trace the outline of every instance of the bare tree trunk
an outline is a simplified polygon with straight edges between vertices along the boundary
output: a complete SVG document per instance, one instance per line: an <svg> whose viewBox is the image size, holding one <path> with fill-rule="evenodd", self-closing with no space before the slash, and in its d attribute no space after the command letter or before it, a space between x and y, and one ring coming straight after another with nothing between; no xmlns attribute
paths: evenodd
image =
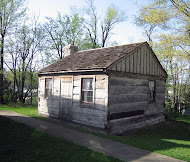
<svg viewBox="0 0 190 162"><path fill-rule="evenodd" d="M20 98L22 103L24 103L24 88L25 78L24 74L22 74L21 83L21 94ZM22 73L24 73L23 71Z"/></svg>
<svg viewBox="0 0 190 162"><path fill-rule="evenodd" d="M13 89L13 93L12 102L16 104L17 95L16 94L16 69L14 69L14 78Z"/></svg>
<svg viewBox="0 0 190 162"><path fill-rule="evenodd" d="M0 103L3 104L4 103L3 98L4 84L3 85L4 79L3 81L4 75L3 76L4 70L4 65L3 67L4 61L4 34L1 34L2 38L1 39L1 59L0 74Z"/></svg>
<svg viewBox="0 0 190 162"><path fill-rule="evenodd" d="M31 78L30 83L30 90L31 96L30 101L32 105L33 102L33 96L32 89L33 85L32 87L33 83L33 73L31 69L30 71L31 75L30 73L30 80Z"/></svg>

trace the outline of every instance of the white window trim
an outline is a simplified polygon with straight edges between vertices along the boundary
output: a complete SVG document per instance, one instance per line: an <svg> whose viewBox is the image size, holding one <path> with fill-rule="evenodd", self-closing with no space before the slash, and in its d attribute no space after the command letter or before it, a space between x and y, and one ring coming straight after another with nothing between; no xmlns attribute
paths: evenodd
<svg viewBox="0 0 190 162"><path fill-rule="evenodd" d="M86 105L93 106L94 108L95 102L95 88L96 90L95 85L95 76L93 75L83 75L85 76L80 76L80 95L79 93L80 97L79 95L80 101L80 105ZM86 79L84 78L88 79L86 78L92 78L93 80L93 100L92 104L89 104L81 102L82 96L82 79Z"/></svg>
<svg viewBox="0 0 190 162"><path fill-rule="evenodd" d="M54 81L52 76L48 76L50 77L44 77L44 98L47 99L52 99L53 97L53 85ZM52 79L52 97L46 97L46 79Z"/></svg>

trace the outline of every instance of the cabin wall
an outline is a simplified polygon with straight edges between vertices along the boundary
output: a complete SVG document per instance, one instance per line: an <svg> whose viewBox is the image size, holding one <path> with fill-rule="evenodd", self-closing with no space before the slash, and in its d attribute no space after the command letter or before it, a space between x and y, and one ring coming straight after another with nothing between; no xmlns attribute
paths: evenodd
<svg viewBox="0 0 190 162"><path fill-rule="evenodd" d="M84 124L110 129L112 133L121 133L128 130L140 128L150 125L158 123L164 120L164 113L165 91L165 78L145 75L139 75L120 72L114 72L112 71L107 73L107 75L102 74L100 75L83 75L67 76L72 78L72 84L70 81L71 86L70 90L72 91L71 100L71 106L65 111L61 111L65 109L61 101L64 99L64 95L62 95L61 85L63 80L67 81L66 76L52 76L44 77L46 76L39 77L39 83L38 98L39 96L38 110L39 114L47 116L51 116L59 118L68 119L72 121ZM94 78L94 100L93 104L81 104L81 78ZM156 95L155 102L149 102L148 95L149 90L148 86L149 80L156 80ZM53 78L52 91L52 98L45 98L45 78ZM63 112L70 112L67 114L69 118L65 118L65 116L63 116Z"/></svg>
<svg viewBox="0 0 190 162"><path fill-rule="evenodd" d="M165 79L157 77L142 76L140 77L137 75L130 76L130 75L126 76L121 74L119 75L113 75L113 74L109 76L109 84L108 117L108 129L110 129L112 133L121 133L129 130L136 129L159 123L165 120L164 116L165 84ZM149 94L149 79L156 81L156 97L154 102L150 102L148 94Z"/></svg>
<svg viewBox="0 0 190 162"><path fill-rule="evenodd" d="M76 122L103 128L107 125L107 120L108 88L108 77L105 75L77 75L73 76L71 75L69 76L45 76L39 77L38 98L39 96L38 108L38 112L40 115L49 116L70 120ZM93 104L82 104L80 100L81 100L81 78L94 78L94 87L93 96L94 100ZM52 86L52 97L48 98L45 98L45 78L52 78L53 83ZM70 97L71 103L67 104L65 108L65 103L68 103L68 97L67 93L69 94L68 89L72 94ZM72 86L72 88L66 88L63 86L68 86L65 84L62 86L63 82L68 84ZM72 85L67 80L72 77ZM63 92L63 87L68 90L65 92Z"/></svg>
<svg viewBox="0 0 190 162"><path fill-rule="evenodd" d="M42 115L49 116L47 104L47 100L45 98L45 78L43 77L39 77L38 86L38 113Z"/></svg>
<svg viewBox="0 0 190 162"><path fill-rule="evenodd" d="M107 123L107 113L108 93L108 77L105 75L82 75L78 76L74 76L73 93L73 102L72 117L73 121L81 123L90 125L104 128ZM84 78L91 78L89 77L94 78L95 83L94 84L94 103L90 105L88 104L83 104L80 102L81 84L81 79Z"/></svg>
<svg viewBox="0 0 190 162"><path fill-rule="evenodd" d="M56 76L50 76L46 77L39 77L38 95L38 100L39 98L38 105L38 112L40 115L56 117L59 117L59 109L60 101L59 103L60 97L60 77ZM52 97L50 98L45 98L45 79L47 78L52 78Z"/></svg>

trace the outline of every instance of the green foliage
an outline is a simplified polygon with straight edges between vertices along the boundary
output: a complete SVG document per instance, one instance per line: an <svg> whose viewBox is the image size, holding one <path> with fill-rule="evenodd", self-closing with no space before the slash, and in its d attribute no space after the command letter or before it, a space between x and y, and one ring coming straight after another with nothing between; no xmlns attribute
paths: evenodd
<svg viewBox="0 0 190 162"><path fill-rule="evenodd" d="M32 105L33 105L37 106L38 104L38 100L37 91L36 93L32 99ZM25 104L27 105L31 105L31 98L29 96L27 99L26 97Z"/></svg>
<svg viewBox="0 0 190 162"><path fill-rule="evenodd" d="M165 109L165 115L166 119L172 121L176 121L176 119L179 113L175 111L174 107L170 105L168 105Z"/></svg>
<svg viewBox="0 0 190 162"><path fill-rule="evenodd" d="M190 52L189 45L190 35L189 31L190 27L190 11L188 6L190 6L189 1L171 0L153 0L149 1L147 5L141 6L139 13L135 18L135 24L143 28L149 42L149 43L153 48L155 52L162 64L166 70L168 75L167 86L171 86L165 88L169 91L166 94L167 98L170 97L172 101L171 104L175 107L175 111L180 110L183 105L183 103L187 103L189 99L188 98L184 98L185 94L182 94L186 91L183 88L185 84L189 84L189 74ZM167 109L168 116L174 116L170 118L175 118L176 114L173 111L173 109Z"/></svg>
<svg viewBox="0 0 190 162"><path fill-rule="evenodd" d="M110 6L109 6L106 11L104 19L104 23L108 25L111 24L115 25L114 24L124 21L125 19L126 21L126 16L125 11L119 9L114 5Z"/></svg>
<svg viewBox="0 0 190 162"><path fill-rule="evenodd" d="M0 41L1 42L0 45L0 81L0 103L4 103L3 99L4 99L3 95L4 89L3 82L4 84L3 78L4 80L4 70L5 50L5 46L6 38L9 33L18 22L22 19L26 12L25 4L25 0L2 0L0 3Z"/></svg>
<svg viewBox="0 0 190 162"><path fill-rule="evenodd" d="M4 76L5 76L4 81L4 103L6 104L15 102L13 100L13 98L17 100L16 103L18 104L19 102L19 104L23 101L20 101L18 97L21 92L20 85L21 83L19 79L20 79L21 71L20 73L18 69L16 72L17 79L17 83L15 93L14 90L14 85L13 81L14 77L13 73L10 71L6 72ZM37 100L36 98L37 94L38 82L38 76L36 72L32 72L32 86L31 83L31 72L27 70L25 73L25 85L24 97L26 98L27 104L29 104L31 100L31 92L32 90L32 95L34 104L37 104Z"/></svg>
<svg viewBox="0 0 190 162"><path fill-rule="evenodd" d="M4 81L3 85L3 89L4 93L3 91L4 96L3 94L3 100L4 104L7 104L11 102L11 96L12 98L11 94L12 95L11 83L13 83L8 79L7 74L8 73L5 73L3 83Z"/></svg>
<svg viewBox="0 0 190 162"><path fill-rule="evenodd" d="M183 93L183 100L184 98L183 108L187 110L190 110L190 85L187 85Z"/></svg>
<svg viewBox="0 0 190 162"><path fill-rule="evenodd" d="M171 101L167 101L166 99L165 104L165 118L170 121L176 121L176 119L179 113L174 110L174 105L173 107Z"/></svg>
<svg viewBox="0 0 190 162"><path fill-rule="evenodd" d="M78 45L78 41L82 39L81 38L83 33L83 18L79 17L77 13L70 15L64 14L66 15L61 15L58 11L57 17L54 19L50 17L46 17L47 22L44 25L44 32L46 36L46 40L45 41L46 43L44 47L48 61L52 62L53 61L64 58L64 47L69 44L73 44ZM56 55L55 56L55 51L58 54Z"/></svg>

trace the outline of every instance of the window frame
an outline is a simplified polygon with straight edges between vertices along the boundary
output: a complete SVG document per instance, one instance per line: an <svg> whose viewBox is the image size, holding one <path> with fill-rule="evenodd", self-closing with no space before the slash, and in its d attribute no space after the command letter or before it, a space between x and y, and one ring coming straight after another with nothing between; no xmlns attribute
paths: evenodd
<svg viewBox="0 0 190 162"><path fill-rule="evenodd" d="M45 90L44 93L45 91L44 97L48 99L48 98L52 98L53 96L53 78L52 77L49 77L45 78L45 88L44 86ZM47 96L46 85L46 81L47 79L51 79L52 82L51 87L51 96Z"/></svg>
<svg viewBox="0 0 190 162"><path fill-rule="evenodd" d="M149 102L155 102L156 98L156 81L154 80L149 80L148 85L148 98ZM152 90L151 91L150 82L151 82L155 83L154 84L154 88L153 86L154 90ZM151 92L153 91L153 95L151 98Z"/></svg>
<svg viewBox="0 0 190 162"><path fill-rule="evenodd" d="M94 108L95 98L95 76L90 75L88 76L81 76L80 79L80 104L83 105L93 106ZM92 90L88 90L91 91L93 93L92 96L92 102L83 102L82 99L82 94L83 88L82 90L83 86L82 84L83 84L82 80L83 82L83 79L92 79Z"/></svg>

